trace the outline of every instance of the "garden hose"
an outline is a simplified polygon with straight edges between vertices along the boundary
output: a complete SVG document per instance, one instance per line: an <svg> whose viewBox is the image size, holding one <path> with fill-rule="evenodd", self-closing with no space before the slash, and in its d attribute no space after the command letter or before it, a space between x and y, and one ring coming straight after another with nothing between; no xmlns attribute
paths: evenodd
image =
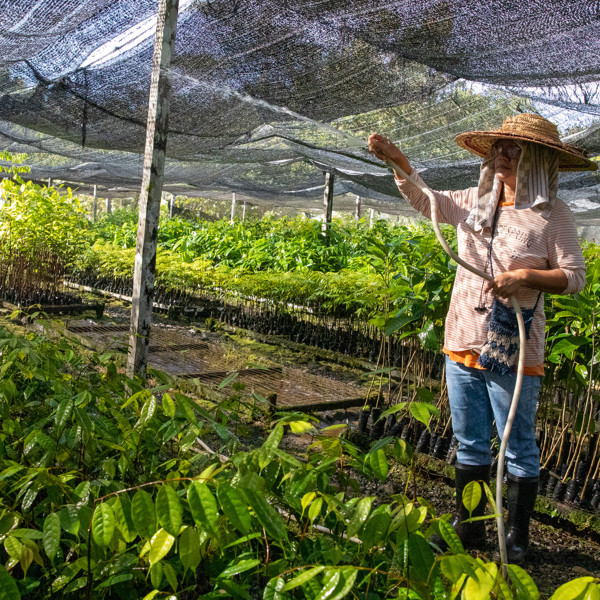
<svg viewBox="0 0 600 600"><path fill-rule="evenodd" d="M513 422L518 406L524 371L526 338L524 322L521 309L515 297L511 296L511 301L516 314L519 331L519 354L516 380L512 399L499 450L496 483L496 503L498 540L503 576L507 578L507 556L503 517L502 516L502 492L504 472L505 453ZM386 159L387 164L399 175L426 194L430 201L431 219L436 236L446 252L453 260L466 269L488 281L492 281L492 276L479 270L466 262L455 253L444 238L439 227L437 215L437 203L434 193L428 188L406 173L392 160Z"/></svg>

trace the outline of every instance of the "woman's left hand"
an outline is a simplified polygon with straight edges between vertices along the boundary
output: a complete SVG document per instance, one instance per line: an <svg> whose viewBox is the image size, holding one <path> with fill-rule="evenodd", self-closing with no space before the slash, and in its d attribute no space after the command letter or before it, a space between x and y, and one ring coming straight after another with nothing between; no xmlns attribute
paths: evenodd
<svg viewBox="0 0 600 600"><path fill-rule="evenodd" d="M509 271L502 273L495 277L493 281L486 283L484 290L487 293L493 293L494 296L508 298L515 295L522 286L526 284L526 270L522 269L516 269L518 270Z"/></svg>

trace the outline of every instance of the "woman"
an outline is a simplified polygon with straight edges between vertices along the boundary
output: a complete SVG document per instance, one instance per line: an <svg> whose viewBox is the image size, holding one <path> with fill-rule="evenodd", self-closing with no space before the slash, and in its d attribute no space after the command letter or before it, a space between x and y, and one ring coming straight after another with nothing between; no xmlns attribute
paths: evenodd
<svg viewBox="0 0 600 600"><path fill-rule="evenodd" d="M515 296L522 308L529 308L533 315L526 350L526 365L519 405L507 448L508 492L507 548L509 562L519 564L523 562L528 543L529 520L535 504L539 472L539 455L535 434L535 413L543 368L545 321L542 293L574 294L585 285L585 266L573 218L566 204L556 197L559 170L595 170L598 166L586 158L581 150L562 143L555 125L538 115L521 114L506 119L499 130L462 133L454 140L465 149L483 158L478 187L460 191L436 192L439 220L457 227L458 255L479 269L492 275L490 283L458 266L445 329L446 375L454 433L459 441L456 469L457 511L453 524L465 547L480 547L485 541L485 521L460 524L470 516L462 504L462 490L471 481L489 481L491 460L490 443L492 421L502 437L512 397L516 375L513 367L508 374L500 374L480 357L487 336L493 300ZM381 160L391 159L407 173L419 178L402 152L386 138L374 133L369 139L370 151ZM396 182L401 193L416 210L430 219L429 198L396 172ZM484 498L471 516L483 515L485 508Z"/></svg>

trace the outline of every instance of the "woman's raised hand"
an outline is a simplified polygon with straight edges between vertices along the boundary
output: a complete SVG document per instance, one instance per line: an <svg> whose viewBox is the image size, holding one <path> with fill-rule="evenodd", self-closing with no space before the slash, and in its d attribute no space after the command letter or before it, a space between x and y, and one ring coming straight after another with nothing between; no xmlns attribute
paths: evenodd
<svg viewBox="0 0 600 600"><path fill-rule="evenodd" d="M396 163L398 166L408 174L410 174L412 168L407 158L391 140L376 133L370 135L368 140L369 144L369 151L379 159L385 162L389 159ZM402 177L400 173L397 173L398 178Z"/></svg>

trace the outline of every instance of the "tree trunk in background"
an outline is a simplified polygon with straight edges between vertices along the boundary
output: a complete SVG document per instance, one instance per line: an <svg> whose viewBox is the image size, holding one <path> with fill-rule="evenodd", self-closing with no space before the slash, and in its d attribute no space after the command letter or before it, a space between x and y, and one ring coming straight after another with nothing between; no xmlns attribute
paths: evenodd
<svg viewBox="0 0 600 600"><path fill-rule="evenodd" d="M324 210L324 218L322 228L323 235L329 230L332 221L333 203L334 179L334 174L329 172L325 174L325 184L323 204Z"/></svg>

